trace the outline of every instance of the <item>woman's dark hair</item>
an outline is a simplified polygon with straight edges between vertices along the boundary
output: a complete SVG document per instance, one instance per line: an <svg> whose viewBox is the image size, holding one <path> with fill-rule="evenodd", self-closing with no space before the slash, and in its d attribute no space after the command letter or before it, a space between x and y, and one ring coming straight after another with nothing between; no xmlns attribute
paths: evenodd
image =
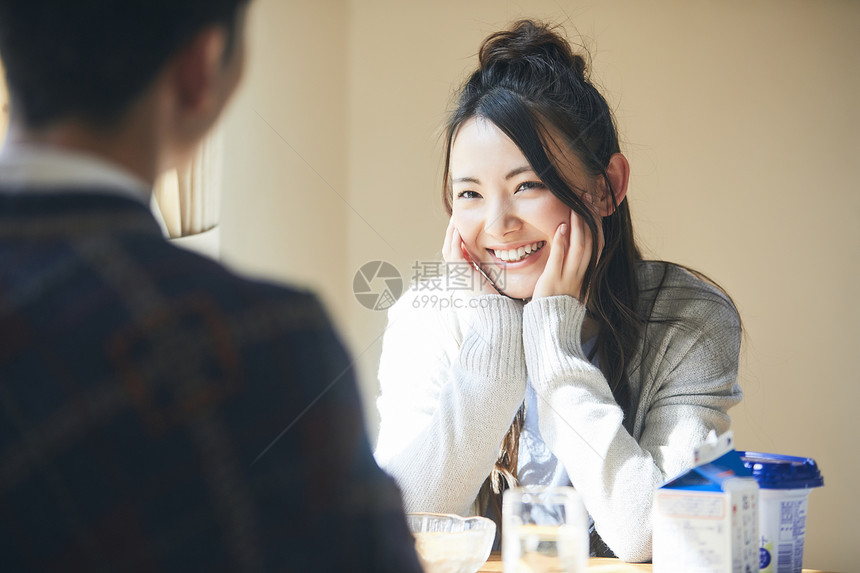
<svg viewBox="0 0 860 573"><path fill-rule="evenodd" d="M459 127L470 118L480 117L492 122L518 146L542 181L558 199L571 208L588 225L593 237L597 236L597 224L590 208L580 197L593 189L577 189L559 173L563 159L552 152L561 147L575 155L592 185L602 185L612 203L613 213L601 219L605 245L596 265L598 242L593 242L591 261L585 275L581 299L587 296L589 313L601 325L595 346L599 365L609 384L615 399L629 420L631 412L631 394L626 371L644 322L638 311L639 289L635 266L642 258L635 243L627 200L617 203L606 169L612 156L620 151L616 127L608 103L590 81L585 59L572 51L569 43L550 26L528 20L515 22L511 29L492 34L483 43L479 52L479 66L462 87L457 105L447 125L443 199L448 213L452 213L452 193L449 170L452 144ZM519 435L525 411L521 408L502 444L498 461L483 488L498 510L503 478L511 485L516 479Z"/></svg>
<svg viewBox="0 0 860 573"><path fill-rule="evenodd" d="M9 89L18 113L29 127L38 128L63 118L76 117L99 125L110 126L118 120L131 104L147 87L170 56L193 38L205 25L224 25L228 31L227 54L232 49L239 7L248 4L249 0L91 0L81 2L62 0L1 0L0 5L0 56L3 60Z"/></svg>

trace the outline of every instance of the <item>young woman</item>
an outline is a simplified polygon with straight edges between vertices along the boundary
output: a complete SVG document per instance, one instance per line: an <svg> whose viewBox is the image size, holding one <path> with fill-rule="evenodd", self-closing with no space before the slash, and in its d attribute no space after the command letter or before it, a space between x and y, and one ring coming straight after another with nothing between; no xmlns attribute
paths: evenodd
<svg viewBox="0 0 860 573"><path fill-rule="evenodd" d="M407 510L499 516L501 490L516 484L574 485L593 520L592 553L636 561L651 559L651 500L656 487L691 464L693 450L711 430L726 431L730 422L726 411L742 399L737 379L741 327L737 312L727 295L702 277L671 263L643 260L635 244L626 192L629 172L606 101L587 78L585 62L562 37L543 24L524 20L486 39L479 52L480 65L464 85L448 127L443 199L451 218L442 250L450 274L442 279L416 284L391 308L379 371L381 428L375 457L401 486Z"/></svg>

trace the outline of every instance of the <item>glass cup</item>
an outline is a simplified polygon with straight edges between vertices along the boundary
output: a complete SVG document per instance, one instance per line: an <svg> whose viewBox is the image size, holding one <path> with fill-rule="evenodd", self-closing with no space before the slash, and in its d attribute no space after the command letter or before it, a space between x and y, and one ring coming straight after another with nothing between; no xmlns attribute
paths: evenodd
<svg viewBox="0 0 860 573"><path fill-rule="evenodd" d="M557 487L527 486L507 490L504 494L502 513L502 552L504 573L585 573L587 565L589 551L588 536L588 518L580 496L573 487Z"/></svg>

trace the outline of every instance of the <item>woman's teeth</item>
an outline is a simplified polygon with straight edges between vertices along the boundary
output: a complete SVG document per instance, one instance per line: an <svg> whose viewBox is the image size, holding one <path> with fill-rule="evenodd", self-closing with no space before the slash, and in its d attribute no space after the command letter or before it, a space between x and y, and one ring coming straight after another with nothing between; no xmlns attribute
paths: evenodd
<svg viewBox="0 0 860 573"><path fill-rule="evenodd" d="M524 259L529 255L541 249L545 245L545 241L541 241L520 247L518 249L502 250L492 250L493 254L498 258L506 262L517 262Z"/></svg>

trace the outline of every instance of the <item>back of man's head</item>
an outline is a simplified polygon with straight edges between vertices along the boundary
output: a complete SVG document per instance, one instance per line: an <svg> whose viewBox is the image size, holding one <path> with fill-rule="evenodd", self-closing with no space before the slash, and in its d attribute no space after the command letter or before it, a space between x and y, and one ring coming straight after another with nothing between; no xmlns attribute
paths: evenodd
<svg viewBox="0 0 860 573"><path fill-rule="evenodd" d="M248 0L0 0L0 55L6 70L7 82L16 115L29 129L47 126L58 120L73 118L108 127L120 120L124 111L144 92L170 57L207 25L223 25L227 30L228 43L225 56L230 54L239 10Z"/></svg>

